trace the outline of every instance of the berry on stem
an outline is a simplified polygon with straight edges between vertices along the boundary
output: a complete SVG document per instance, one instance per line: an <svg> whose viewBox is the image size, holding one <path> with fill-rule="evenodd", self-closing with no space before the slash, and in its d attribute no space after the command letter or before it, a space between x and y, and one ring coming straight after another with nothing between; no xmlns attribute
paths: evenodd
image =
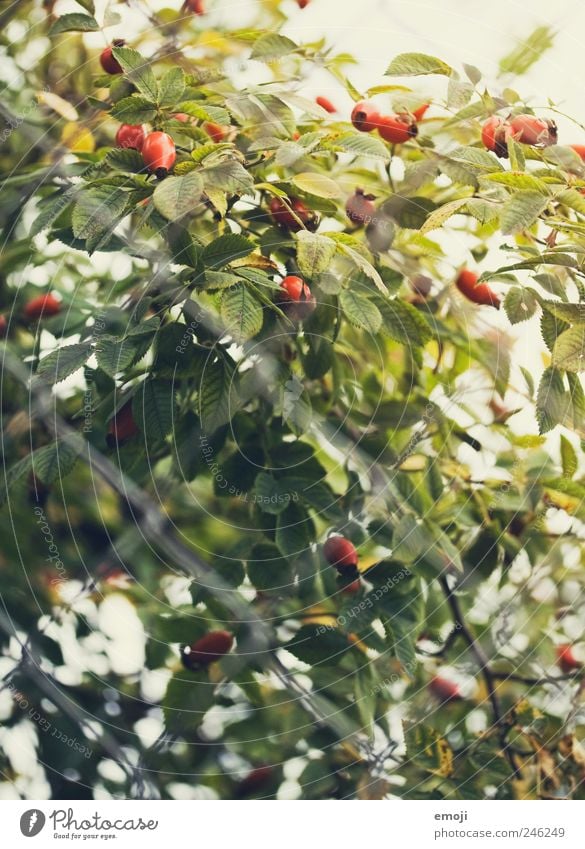
<svg viewBox="0 0 585 849"><path fill-rule="evenodd" d="M269 209L271 216L275 223L284 229L293 232L297 232L303 229L303 225L308 230L313 231L317 228L319 221L318 216L311 210L299 199L287 199L287 203L277 197L273 197L270 202Z"/></svg>
<svg viewBox="0 0 585 849"><path fill-rule="evenodd" d="M307 318L313 313L316 308L316 299L312 294L310 289L303 279L295 275L288 275L281 281L278 303L289 318L294 321L301 321Z"/></svg>
<svg viewBox="0 0 585 849"><path fill-rule="evenodd" d="M361 101L356 104L353 109L351 115L351 122L356 129L361 132L371 132L378 127L380 119L380 114L378 108L372 103L365 101Z"/></svg>
<svg viewBox="0 0 585 849"><path fill-rule="evenodd" d="M175 144L171 136L164 132L156 131L147 135L143 143L141 152L143 160L149 171L153 172L162 169L169 171L174 165L176 158Z"/></svg>
<svg viewBox="0 0 585 849"><path fill-rule="evenodd" d="M510 132L510 125L503 119L494 115L487 119L482 126L481 140L486 149L496 153L497 157L508 158L507 137Z"/></svg>
<svg viewBox="0 0 585 849"><path fill-rule="evenodd" d="M583 667L583 663L576 658L573 651L573 646L569 644L561 644L556 647L557 662L563 673L567 674Z"/></svg>
<svg viewBox="0 0 585 849"><path fill-rule="evenodd" d="M190 11L196 15L204 15L206 11L204 5L204 0L185 0L184 8Z"/></svg>
<svg viewBox="0 0 585 849"><path fill-rule="evenodd" d="M119 47L124 46L125 41L120 39L121 40L116 40L102 51L100 55L100 62L104 71L110 75L123 74L123 68L113 55L112 50L113 47Z"/></svg>
<svg viewBox="0 0 585 849"><path fill-rule="evenodd" d="M361 225L370 223L375 216L376 208L373 202L375 196L370 194L365 194L364 190L360 188L356 188L355 193L347 200L345 210L348 217L354 224Z"/></svg>
<svg viewBox="0 0 585 849"><path fill-rule="evenodd" d="M132 406L132 402L128 401L124 406L120 408L110 420L108 426L106 441L109 447L113 447L118 444L122 443L136 435L139 431L133 416Z"/></svg>
<svg viewBox="0 0 585 849"><path fill-rule="evenodd" d="M203 129L214 142L219 143L225 139L228 133L228 128L213 122L205 122L203 125Z"/></svg>
<svg viewBox="0 0 585 849"><path fill-rule="evenodd" d="M119 148L130 149L141 151L146 135L142 125L134 125L122 124L119 128L116 134L116 143Z"/></svg>
<svg viewBox="0 0 585 849"><path fill-rule="evenodd" d="M38 296L28 301L23 310L24 317L29 320L35 320L43 318L55 316L61 311L61 303L52 293Z"/></svg>
<svg viewBox="0 0 585 849"><path fill-rule="evenodd" d="M234 638L232 633L225 630L218 630L209 632L190 645L183 648L181 652L181 658L185 667L190 670L194 670L204 667L217 660L226 654L231 650Z"/></svg>
<svg viewBox="0 0 585 849"><path fill-rule="evenodd" d="M436 699L441 702L448 702L460 700L462 697L459 688L457 684L443 677L437 675L432 678L428 685L429 690Z"/></svg>
<svg viewBox="0 0 585 849"><path fill-rule="evenodd" d="M549 146L557 143L557 126L553 121L542 119L530 114L521 114L514 117L510 122L510 128L511 134L518 141L525 144L535 146Z"/></svg>
<svg viewBox="0 0 585 849"><path fill-rule="evenodd" d="M351 541L340 535L335 535L328 538L323 546L323 553L325 558L330 565L334 566L337 570L342 572L350 569L357 570L358 557L357 550Z"/></svg>
<svg viewBox="0 0 585 849"><path fill-rule="evenodd" d="M468 300L479 305L491 306L499 310L501 302L499 296L485 283L477 283L478 278L478 274L468 269L462 269L455 281L456 285L459 290Z"/></svg>
<svg viewBox="0 0 585 849"><path fill-rule="evenodd" d="M322 108L326 111L331 114L337 112L337 109L329 99L323 96L318 96L316 99L316 103Z"/></svg>
<svg viewBox="0 0 585 849"><path fill-rule="evenodd" d="M0 338L5 338L8 332L8 323L6 318L4 315L0 315Z"/></svg>
<svg viewBox="0 0 585 849"><path fill-rule="evenodd" d="M389 116L380 116L377 128L381 137L388 142L394 144L405 143L417 135L418 131L416 122L410 114L406 113L402 113Z"/></svg>
<svg viewBox="0 0 585 849"><path fill-rule="evenodd" d="M585 161L585 145L579 144L573 144L575 145L570 145L571 149L584 161Z"/></svg>

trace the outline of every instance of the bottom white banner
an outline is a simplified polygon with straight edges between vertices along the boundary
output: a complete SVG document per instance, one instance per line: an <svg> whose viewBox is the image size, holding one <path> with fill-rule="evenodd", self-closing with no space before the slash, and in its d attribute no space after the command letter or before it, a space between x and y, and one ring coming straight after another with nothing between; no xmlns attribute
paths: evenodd
<svg viewBox="0 0 585 849"><path fill-rule="evenodd" d="M271 803L259 801L79 801L33 802L5 801L0 804L0 825L3 845L10 848L23 845L34 847L55 846L63 841L103 845L104 841L117 847L160 846L162 840L173 842L173 847L193 847L205 839L208 848L235 846L253 838L254 849L272 848L276 840L280 849L298 849L300 844L315 846L353 847L375 837L377 846L396 847L401 840L414 849L421 847L512 847L514 843L534 849L538 847L580 849L584 846L583 820L585 815L585 802L499 802L382 801L369 806L367 812L357 812L353 802L328 801ZM300 811L298 805L311 805L311 820L307 810ZM321 814L315 809L323 806Z"/></svg>

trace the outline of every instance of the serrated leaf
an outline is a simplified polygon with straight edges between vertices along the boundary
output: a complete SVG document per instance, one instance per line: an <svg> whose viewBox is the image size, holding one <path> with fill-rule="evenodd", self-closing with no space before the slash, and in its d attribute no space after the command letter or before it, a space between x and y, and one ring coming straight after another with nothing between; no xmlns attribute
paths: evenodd
<svg viewBox="0 0 585 849"><path fill-rule="evenodd" d="M49 30L49 35L52 36L62 33L75 31L82 32L87 32L98 31L100 28L98 23L94 17L80 13L68 13L61 16L54 21Z"/></svg>
<svg viewBox="0 0 585 849"><path fill-rule="evenodd" d="M158 85L156 79L148 61L139 53L131 48L120 46L122 47L113 47L112 54L122 67L126 75L135 86L141 94L145 96L151 103L157 103L158 97Z"/></svg>
<svg viewBox="0 0 585 849"><path fill-rule="evenodd" d="M546 300L542 300L541 305L548 312L565 322L574 323L581 323L585 322L585 303L566 303Z"/></svg>
<svg viewBox="0 0 585 849"><path fill-rule="evenodd" d="M421 347L432 337L432 331L427 321L412 305L396 300L390 301L378 302L386 331L390 337L403 344Z"/></svg>
<svg viewBox="0 0 585 849"><path fill-rule="evenodd" d="M152 105L151 101L140 95L134 94L117 101L111 109L111 115L124 123L134 125L150 122L156 117L157 113L156 108Z"/></svg>
<svg viewBox="0 0 585 849"><path fill-rule="evenodd" d="M504 204L501 215L501 232L506 235L520 232L531 226L548 205L550 199L541 193L532 191L519 191Z"/></svg>
<svg viewBox="0 0 585 849"><path fill-rule="evenodd" d="M447 64L441 60L431 55L420 53L413 53L409 52L400 54L393 59L386 72L386 75L401 76L414 76L436 74L450 76L454 73L452 68Z"/></svg>
<svg viewBox="0 0 585 849"><path fill-rule="evenodd" d="M40 361L35 378L51 384L57 383L65 379L83 366L91 354L92 346L90 342L84 342L64 346L52 352Z"/></svg>
<svg viewBox="0 0 585 849"><path fill-rule="evenodd" d="M181 68L177 67L173 67L166 72L161 78L158 83L159 89L158 102L161 107L169 107L178 103L183 95L185 88L185 75Z"/></svg>
<svg viewBox="0 0 585 849"><path fill-rule="evenodd" d="M295 559L306 553L314 536L314 525L307 512L299 505L292 503L277 517L275 541L278 548L284 557Z"/></svg>
<svg viewBox="0 0 585 849"><path fill-rule="evenodd" d="M35 476L46 484L51 484L56 480L60 480L71 471L75 464L78 456L78 451L68 443L61 440L49 444L35 451L32 456L32 470Z"/></svg>
<svg viewBox="0 0 585 849"><path fill-rule="evenodd" d="M129 335L121 339L108 335L101 335L98 340L96 348L96 358L101 369L112 378L123 372L129 367L142 358L150 346L155 330L153 329L147 333L136 335Z"/></svg>
<svg viewBox="0 0 585 849"><path fill-rule="evenodd" d="M206 189L210 187L218 189L228 193L244 193L252 188L253 184L253 177L237 160L227 160L219 164L203 168L198 172L201 176Z"/></svg>
<svg viewBox="0 0 585 849"><path fill-rule="evenodd" d="M72 214L72 227L75 238L87 240L89 250L90 245L95 247L103 237L109 235L121 220L125 212L128 196L127 192L111 186L99 186L83 192L79 195Z"/></svg>
<svg viewBox="0 0 585 849"><path fill-rule="evenodd" d="M538 305L538 301L534 293L529 289L517 287L512 287L508 292L504 300L504 308L511 324L516 324L527 320L533 316Z"/></svg>
<svg viewBox="0 0 585 849"><path fill-rule="evenodd" d="M208 434L212 433L219 427L229 422L237 411L239 404L236 387L234 383L234 371L223 358L206 366L201 379L198 403L198 410L204 431Z"/></svg>
<svg viewBox="0 0 585 849"><path fill-rule="evenodd" d="M194 732L202 722L204 714L214 704L214 686L210 680L207 670L195 671L180 670L173 675L169 682L163 702L163 707L165 727L169 733L180 734L185 734Z"/></svg>
<svg viewBox="0 0 585 849"><path fill-rule="evenodd" d="M246 341L254 336L260 331L263 321L263 309L261 304L248 287L242 283L224 292L221 302L221 315L225 323L226 332L239 342Z"/></svg>
<svg viewBox="0 0 585 849"><path fill-rule="evenodd" d="M327 237L312 233L308 231L301 230L297 234L297 260L300 272L305 276L312 279L317 275L327 270L337 250L335 242Z"/></svg>
<svg viewBox="0 0 585 849"><path fill-rule="evenodd" d="M292 179L292 183L300 190L318 197L329 199L337 199L343 196L340 188L337 183L330 178L317 172L305 172L295 175Z"/></svg>
<svg viewBox="0 0 585 849"><path fill-rule="evenodd" d="M544 371L539 385L536 402L536 413L539 426L539 432L544 435L558 424L564 424L569 414L570 398L564 386L562 373L555 368L549 367Z"/></svg>
<svg viewBox="0 0 585 849"><path fill-rule="evenodd" d="M137 150L120 148L109 151L106 158L108 165L115 169L125 172L138 173L145 168L141 154Z"/></svg>
<svg viewBox="0 0 585 849"><path fill-rule="evenodd" d="M372 280L380 292L385 295L388 295L388 290L382 278L371 262L356 249L341 238L343 234L331 233L326 234L336 243L338 252L348 257L357 268L367 277Z"/></svg>
<svg viewBox="0 0 585 849"><path fill-rule="evenodd" d="M171 382L165 380L149 379L142 383L132 399L132 408L134 420L146 438L148 443L158 443L164 440L172 429L174 416L174 388Z"/></svg>
<svg viewBox="0 0 585 849"><path fill-rule="evenodd" d="M201 177L195 171L182 176L169 176L156 186L153 196L154 207L168 220L174 221L188 214L202 210L201 194L203 189Z"/></svg>
<svg viewBox="0 0 585 849"><path fill-rule="evenodd" d="M562 333L557 339L552 350L552 363L554 367L568 371L575 372L579 372L585 370L585 325L579 325L570 328Z"/></svg>
<svg viewBox="0 0 585 849"><path fill-rule="evenodd" d="M537 192L546 195L550 195L550 191L548 186L545 182L534 176L529 174L514 171L506 172L501 172L485 175L485 180L512 188Z"/></svg>
<svg viewBox="0 0 585 849"><path fill-rule="evenodd" d="M32 237L38 234L53 224L63 211L74 201L79 190L76 186L75 188L51 197L42 207L31 226L30 236Z"/></svg>
<svg viewBox="0 0 585 849"><path fill-rule="evenodd" d="M339 301L345 316L353 326L373 334L378 332L382 324L382 316L377 306L368 298L362 294L351 289L344 289L339 296Z"/></svg>
<svg viewBox="0 0 585 849"><path fill-rule="evenodd" d="M420 233L424 234L440 227L453 215L457 213L461 208L467 204L468 198L461 198L456 200L451 201L436 209L429 215L420 229Z"/></svg>
<svg viewBox="0 0 585 849"><path fill-rule="evenodd" d="M572 444L565 436L561 434L560 441L560 449L563 473L563 476L567 478L572 478L577 470L578 464L577 454Z"/></svg>
<svg viewBox="0 0 585 849"><path fill-rule="evenodd" d="M374 136L367 134L358 132L354 133L345 133L334 139L334 145L353 154L370 157L375 157L387 160L391 157L387 146L379 139Z"/></svg>
<svg viewBox="0 0 585 849"><path fill-rule="evenodd" d="M266 33L255 41L250 58L263 61L269 61L293 53L298 49L298 45L291 39L278 33Z"/></svg>
<svg viewBox="0 0 585 849"><path fill-rule="evenodd" d="M204 248L202 254L202 260L207 267L214 268L219 268L239 258L247 256L254 251L255 247L254 243L245 237L237 234L226 234L215 239Z"/></svg>
<svg viewBox="0 0 585 849"><path fill-rule="evenodd" d="M556 195L555 199L559 202L585 216L585 198L581 192L574 189L566 189Z"/></svg>

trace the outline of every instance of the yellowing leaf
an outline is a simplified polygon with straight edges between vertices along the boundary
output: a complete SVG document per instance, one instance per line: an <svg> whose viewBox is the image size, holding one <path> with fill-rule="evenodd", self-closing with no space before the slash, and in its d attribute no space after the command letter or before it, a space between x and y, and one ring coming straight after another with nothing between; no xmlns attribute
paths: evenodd
<svg viewBox="0 0 585 849"><path fill-rule="evenodd" d="M76 109L68 102L55 93L48 91L42 91L37 93L37 99L39 103L45 105L67 120L73 122L78 120L78 114Z"/></svg>
<svg viewBox="0 0 585 849"><path fill-rule="evenodd" d="M77 152L84 152L89 153L94 151L96 146L95 140L90 130L74 122L68 122L63 128L61 136L61 140L64 145L72 151Z"/></svg>
<svg viewBox="0 0 585 849"><path fill-rule="evenodd" d="M331 199L340 198L342 195L340 188L332 179L321 174L312 172L306 172L294 176L292 181L295 186L303 191L318 197Z"/></svg>

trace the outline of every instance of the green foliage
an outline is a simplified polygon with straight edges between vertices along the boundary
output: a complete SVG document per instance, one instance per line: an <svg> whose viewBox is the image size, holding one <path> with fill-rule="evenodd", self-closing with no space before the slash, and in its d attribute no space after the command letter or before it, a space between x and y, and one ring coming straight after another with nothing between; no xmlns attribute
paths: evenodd
<svg viewBox="0 0 585 849"><path fill-rule="evenodd" d="M1 155L3 204L0 294L5 373L2 386L3 462L0 521L3 604L18 635L30 635L30 655L57 692L55 723L82 735L93 717L92 758L73 761L80 781L64 780L60 753L38 734L38 752L54 797L135 794L141 780L153 796L172 798L179 774L224 799L241 793L240 778L260 764L275 764L266 795L278 794L286 764L303 762L297 792L304 798L502 798L570 795L582 799L582 756L571 724L582 671L556 682L555 646L582 637L584 575L582 546L585 335L585 167L566 141L544 148L509 139L506 159L482 148L481 125L489 116L530 111L519 92L486 84L474 65L458 70L422 52L387 56L389 80L361 93L344 76L352 57L334 55L323 42L300 44L280 32L283 17L278 3L263 4L259 25L202 39L202 17L164 10L127 45L112 47L123 74L104 75L82 34L115 24L112 8L96 22L91 0L82 9L34 25L51 38L51 55L26 72L28 89L48 95L36 115L13 126ZM436 95L415 136L401 145L355 129L346 114L327 114L302 92L310 69L322 71L354 101L373 96L382 111L413 111L427 100L430 74ZM114 135L120 122L170 134L178 157L170 172L146 170L140 151L117 148ZM234 634L234 649L190 671L179 662L180 647L222 629ZM466 264L503 298L501 315L459 292L454 256L469 248ZM523 74L550 45L552 33L542 26L500 63L501 74ZM358 562L336 570L323 554L332 533L344 535L358 550ZM286 275L301 275L316 302L289 303L279 284ZM15 673L19 688L37 705L52 696L22 664ZM371 221L349 220L345 204L358 188L374 200ZM61 300L53 315L34 315L29 301L50 291ZM119 783L106 781L105 757L136 766ZM255 63L264 76L262 86L237 78L238 61ZM453 698L440 698L429 684L439 675L461 688ZM81 659L77 679L65 667L73 638ZM8 625L0 637L6 661L18 646ZM4 95L15 116L24 108L13 84ZM133 638L138 646L136 666L125 666ZM148 747L143 728L160 730L158 742ZM550 696L552 684L567 695L559 708ZM120 616L132 623L117 642ZM23 721L15 705L7 724ZM4 773L24 784L11 763Z"/></svg>

